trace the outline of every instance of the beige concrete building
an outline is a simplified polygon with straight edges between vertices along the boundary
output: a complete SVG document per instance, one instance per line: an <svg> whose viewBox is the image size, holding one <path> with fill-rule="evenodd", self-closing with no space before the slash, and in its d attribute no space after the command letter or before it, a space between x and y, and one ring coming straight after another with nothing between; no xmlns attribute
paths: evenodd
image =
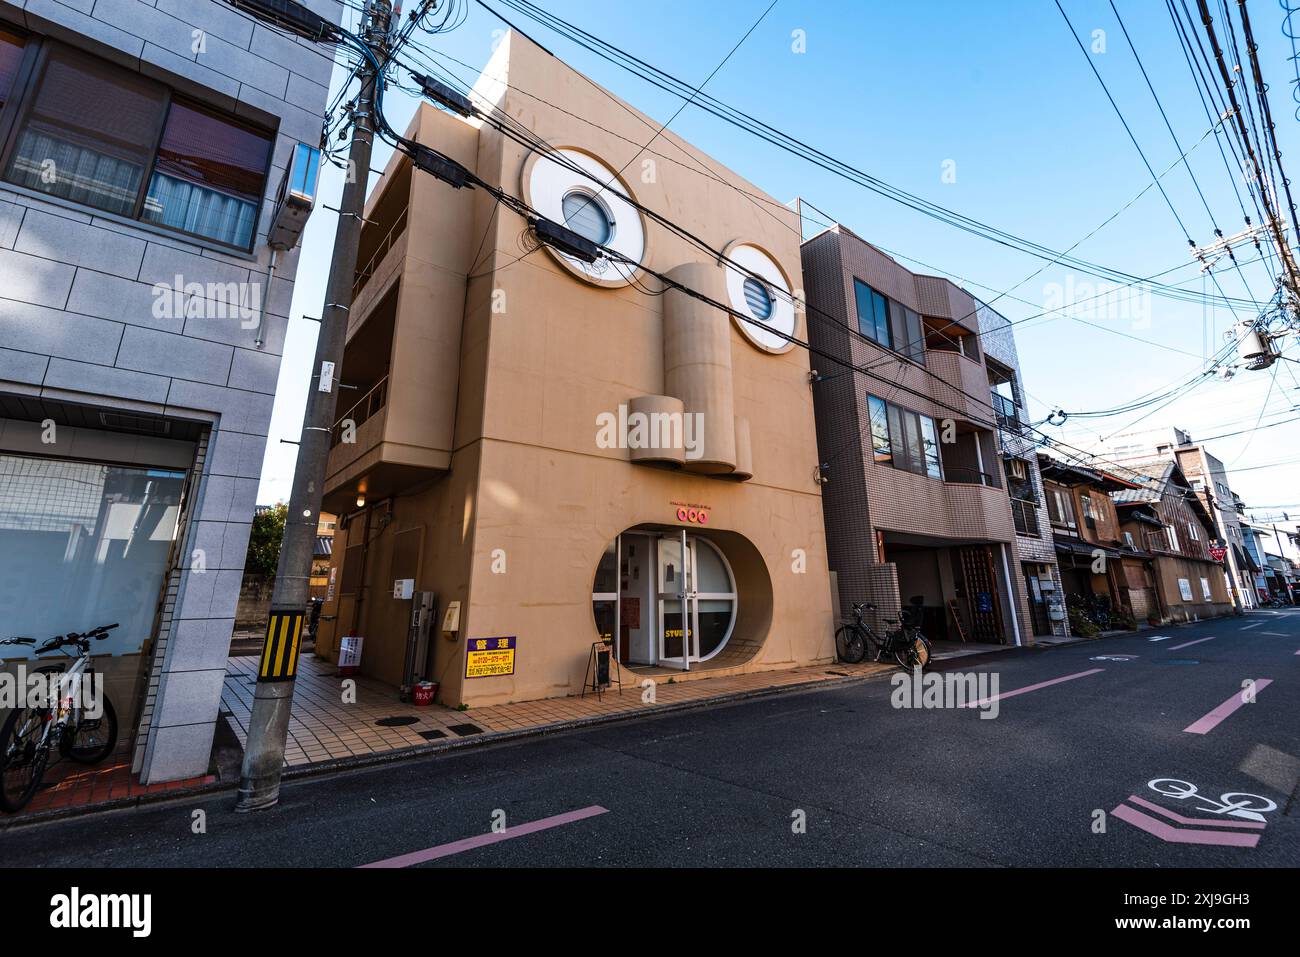
<svg viewBox="0 0 1300 957"><path fill-rule="evenodd" d="M529 149L482 121L466 121L424 104L407 135L444 153L552 220L725 303L750 319L746 322L605 258L590 265L541 245L525 219L480 190L454 190L395 156L370 198L342 378L358 401L341 414L329 465L324 507L340 515L316 654L332 658L348 634L363 637L361 671L396 685L406 680L406 636L413 605L396 582L437 595L437 619L428 662L417 670L440 683L439 701L477 705L579 693L595 641L608 640L628 682L637 671L662 679L782 668L833 659L832 610L807 354L783 337L808 335L794 295L801 283L798 215L630 107L516 34L509 34L485 70L472 98L546 142L548 150ZM626 199L661 213L725 254L725 261L658 224ZM495 666L466 660L479 646L513 645Z"/></svg>

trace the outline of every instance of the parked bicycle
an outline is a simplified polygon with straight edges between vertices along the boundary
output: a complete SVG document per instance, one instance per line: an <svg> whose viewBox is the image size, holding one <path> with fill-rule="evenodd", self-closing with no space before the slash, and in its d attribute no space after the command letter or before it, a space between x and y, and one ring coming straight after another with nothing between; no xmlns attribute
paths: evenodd
<svg viewBox="0 0 1300 957"><path fill-rule="evenodd" d="M852 664L862 662L870 649L873 653L873 660L880 661L887 657L892 658L899 666L909 670L916 667L925 668L932 658L932 648L920 629L922 597L914 596L909 603L911 607L902 609L899 618L885 618L886 623L898 626L881 637L864 618L864 611L877 609L878 605L868 602L854 603L853 608L854 620L841 626L835 635L837 653L841 661Z"/></svg>
<svg viewBox="0 0 1300 957"><path fill-rule="evenodd" d="M117 623L98 627L81 634L72 632L52 638L35 648L35 654L42 655L58 651L74 659L71 663L40 667L38 673L58 676L56 698L33 707L19 706L11 712L0 733L0 809L12 813L19 811L28 803L40 785L53 751L77 763L91 765L101 762L112 753L117 743L118 727L115 711L106 694L102 700L102 710L98 717L91 717L84 711L82 690L88 680L93 684L94 670L90 657L91 640L105 640L109 631L118 627ZM0 645L36 645L35 638L14 637L0 640Z"/></svg>

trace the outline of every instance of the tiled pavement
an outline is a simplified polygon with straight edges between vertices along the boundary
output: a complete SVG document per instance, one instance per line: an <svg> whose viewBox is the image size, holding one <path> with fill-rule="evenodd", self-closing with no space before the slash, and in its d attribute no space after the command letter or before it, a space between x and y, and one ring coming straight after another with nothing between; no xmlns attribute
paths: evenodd
<svg viewBox="0 0 1300 957"><path fill-rule="evenodd" d="M598 698L593 694L480 707L462 712L439 705L420 707L400 702L394 688L369 678L356 676L356 703L343 703L342 685L335 666L310 655L301 657L289 730L286 764L293 767L435 744L441 740L484 734L516 732L607 716L650 712L657 708L766 689L836 680L891 670L889 665L870 663L855 665L831 664L749 674L657 683L653 703L642 703L641 676L625 670L622 694L616 687ZM231 658L222 699L223 710L241 744L245 741L255 685L256 657ZM411 723L383 727L376 722L390 717Z"/></svg>
<svg viewBox="0 0 1300 957"><path fill-rule="evenodd" d="M142 785L130 769L131 757L129 745L120 741L116 752L102 764L88 767L64 759L47 768L42 785L20 816L148 796L202 786L216 782L215 776L207 775L180 781L149 785Z"/></svg>

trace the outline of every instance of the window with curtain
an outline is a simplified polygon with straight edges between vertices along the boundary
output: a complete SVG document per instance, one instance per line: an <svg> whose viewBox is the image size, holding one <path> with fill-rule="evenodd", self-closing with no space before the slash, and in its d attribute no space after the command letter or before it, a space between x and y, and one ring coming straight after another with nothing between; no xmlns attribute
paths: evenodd
<svg viewBox="0 0 1300 957"><path fill-rule="evenodd" d="M18 118L6 142L0 142L0 156L7 157L1 176L12 184L129 219L140 220L246 251L252 247L272 156L273 136L247 123L182 98L174 98L166 85L87 53L35 35L26 38L0 28L0 106ZM19 69L28 47L36 48L35 67L29 79L19 82Z"/></svg>
<svg viewBox="0 0 1300 957"><path fill-rule="evenodd" d="M868 394L868 404L871 421L873 460L881 464L889 464L898 469L935 478L943 478L936 424L932 418L884 401Z"/></svg>
<svg viewBox="0 0 1300 957"><path fill-rule="evenodd" d="M133 215L145 170L149 163L165 103L165 87L68 48L55 47L47 53L5 173L6 179L18 185L120 215Z"/></svg>
<svg viewBox="0 0 1300 957"><path fill-rule="evenodd" d="M142 219L246 249L252 243L271 150L271 138L266 134L181 100L173 101L169 110L143 211Z"/></svg>
<svg viewBox="0 0 1300 957"><path fill-rule="evenodd" d="M0 27L0 110L8 101L17 78L17 73L23 57L26 43L24 38Z"/></svg>

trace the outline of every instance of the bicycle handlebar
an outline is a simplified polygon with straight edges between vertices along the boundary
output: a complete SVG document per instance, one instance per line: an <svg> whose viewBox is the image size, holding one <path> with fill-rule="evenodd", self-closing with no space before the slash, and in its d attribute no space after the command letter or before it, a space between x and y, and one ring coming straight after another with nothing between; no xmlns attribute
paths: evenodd
<svg viewBox="0 0 1300 957"><path fill-rule="evenodd" d="M57 650L65 645L74 644L88 646L91 639L98 640L105 640L108 636L108 632L119 627L119 622L108 625L98 626L84 633L69 632L65 635L55 636L48 640L36 649L37 654ZM31 645L35 644L35 640L30 638L13 638L0 642L0 644L22 644Z"/></svg>

